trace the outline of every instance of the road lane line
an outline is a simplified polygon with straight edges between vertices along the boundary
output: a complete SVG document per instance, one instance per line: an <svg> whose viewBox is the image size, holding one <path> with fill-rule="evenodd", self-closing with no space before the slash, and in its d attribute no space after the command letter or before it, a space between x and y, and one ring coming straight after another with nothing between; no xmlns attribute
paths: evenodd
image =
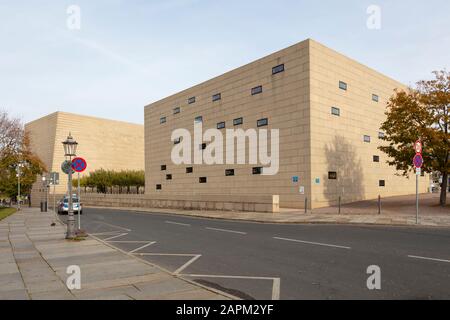
<svg viewBox="0 0 450 320"><path fill-rule="evenodd" d="M92 233L90 234L96 236L103 235L115 235L119 233L121 231L112 231L108 232L104 232L96 233Z"/></svg>
<svg viewBox="0 0 450 320"><path fill-rule="evenodd" d="M238 279L259 280L269 280L273 281L272 290L272 300L279 300L280 298L280 284L281 280L280 278L270 277L264 277L242 276L215 275L189 274L181 274L181 276L193 277L200 278L213 278L234 279Z"/></svg>
<svg viewBox="0 0 450 320"><path fill-rule="evenodd" d="M136 253L136 255L145 256L186 256L190 257L193 256L197 256L197 254L181 254L163 253Z"/></svg>
<svg viewBox="0 0 450 320"><path fill-rule="evenodd" d="M184 226L190 226L188 227L192 226L190 224L175 222L169 221L165 221L165 223Z"/></svg>
<svg viewBox="0 0 450 320"><path fill-rule="evenodd" d="M94 221L100 224L102 224L112 227L120 229L124 231L131 232L132 230L130 229L115 225L111 224L101 221Z"/></svg>
<svg viewBox="0 0 450 320"><path fill-rule="evenodd" d="M115 236L109 237L103 240L106 241L107 241L117 238L127 235L129 234L127 233L123 233L119 234Z"/></svg>
<svg viewBox="0 0 450 320"><path fill-rule="evenodd" d="M201 274L180 274L183 276L196 277L215 278L223 278L238 279L242 279L261 280L271 280L278 279L280 278L267 277L263 277L245 276L221 275Z"/></svg>
<svg viewBox="0 0 450 320"><path fill-rule="evenodd" d="M206 229L215 231L219 231L233 233L246 235L248 233L244 232L231 230L223 229L216 228L206 227Z"/></svg>
<svg viewBox="0 0 450 320"><path fill-rule="evenodd" d="M450 260L439 259L435 258L424 257L420 256L408 255L408 257L416 259L429 260L433 261L442 262L450 263Z"/></svg>
<svg viewBox="0 0 450 320"><path fill-rule="evenodd" d="M140 250L156 243L157 242L153 241L151 242L150 242L135 249L129 252L131 254L136 252Z"/></svg>
<svg viewBox="0 0 450 320"><path fill-rule="evenodd" d="M201 257L200 253L199 255L196 255L186 263L179 268L174 272L174 274L178 274L185 269L191 264L195 262L195 261Z"/></svg>
<svg viewBox="0 0 450 320"><path fill-rule="evenodd" d="M273 281L272 296L272 300L279 300L280 298L280 278L274 278Z"/></svg>
<svg viewBox="0 0 450 320"><path fill-rule="evenodd" d="M301 243L315 245L331 247L345 249L351 249L351 247L349 247L337 245L323 243L306 241L293 239L283 238L277 237L273 237L274 239L288 241Z"/></svg>
<svg viewBox="0 0 450 320"><path fill-rule="evenodd" d="M126 243L124 244L128 243L131 244L135 243L133 244L142 243L147 243L150 241L136 241L120 240L111 240L107 242L112 243Z"/></svg>

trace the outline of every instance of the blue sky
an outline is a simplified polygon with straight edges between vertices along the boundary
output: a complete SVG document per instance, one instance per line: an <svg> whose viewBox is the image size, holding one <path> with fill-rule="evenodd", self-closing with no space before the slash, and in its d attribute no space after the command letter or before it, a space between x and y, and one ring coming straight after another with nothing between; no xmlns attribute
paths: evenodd
<svg viewBox="0 0 450 320"><path fill-rule="evenodd" d="M312 38L377 70L406 84L412 84L418 80L430 77L430 72L437 69L449 68L450 56L450 2L446 0L411 1L401 0L289 1L275 0L132 0L50 1L0 0L0 109L5 109L27 122L58 110L139 123L143 123L143 106L305 39ZM371 30L366 27L367 9L371 4L381 7L381 30ZM77 5L81 10L81 30L67 29L67 7Z"/></svg>

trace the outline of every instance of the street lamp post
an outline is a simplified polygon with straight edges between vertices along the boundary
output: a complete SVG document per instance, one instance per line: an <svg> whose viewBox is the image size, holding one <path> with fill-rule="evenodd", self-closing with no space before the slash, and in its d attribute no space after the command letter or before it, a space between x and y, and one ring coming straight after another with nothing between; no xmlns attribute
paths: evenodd
<svg viewBox="0 0 450 320"><path fill-rule="evenodd" d="M67 230L66 239L72 239L76 237L75 228L75 221L73 209L72 198L72 168L70 167L68 171L68 215ZM72 158L76 156L76 151L78 143L74 139L69 132L69 135L63 143L65 153L65 157L71 162Z"/></svg>
<svg viewBox="0 0 450 320"><path fill-rule="evenodd" d="M21 175L21 167L23 166L22 163L19 162L16 169L17 170L18 186L18 190L17 188L18 193L17 198L17 210L20 211L21 209L20 199L21 197L21 179L20 181Z"/></svg>
<svg viewBox="0 0 450 320"><path fill-rule="evenodd" d="M45 195L43 203L43 212L47 212L48 205L47 196L47 181L46 176L42 176L43 186L43 187L45 190Z"/></svg>

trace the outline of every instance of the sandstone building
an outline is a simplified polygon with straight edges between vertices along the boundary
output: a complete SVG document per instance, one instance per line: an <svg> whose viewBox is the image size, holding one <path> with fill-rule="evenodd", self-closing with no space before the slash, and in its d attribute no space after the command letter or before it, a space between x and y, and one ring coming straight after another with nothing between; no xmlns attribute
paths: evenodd
<svg viewBox="0 0 450 320"><path fill-rule="evenodd" d="M415 179L397 176L395 169L386 164L386 155L376 148L385 142L379 139L383 134L379 128L384 119L385 106L394 89L405 86L367 67L312 40L309 39L149 105L145 107L145 150L146 194L153 198L163 197L169 199L191 196L206 202L211 198L254 197L279 194L280 207L303 208L307 197L309 207L315 208L335 204L341 196L343 203L385 196L411 194L415 192ZM193 134L194 123L202 122L203 131L209 128L228 129L279 129L279 169L276 175L261 175L261 165L249 164L174 164L171 158L172 150L180 141L171 137L175 129L185 128ZM208 144L203 141L198 145L192 141L192 152L197 148L205 150ZM420 189L424 193L428 186L426 177L420 177Z"/></svg>
<svg viewBox="0 0 450 320"><path fill-rule="evenodd" d="M123 170L144 170L144 129L142 125L73 114L64 112L56 112L26 124L25 129L30 135L32 148L45 164L49 172L60 172L60 184L56 187L55 194L64 194L67 190L67 176L61 172L61 164L64 160L64 151L62 143L70 132L78 143L77 156L83 157L88 163L87 169L82 175L98 169ZM42 187L42 183L39 177L31 195L33 204L40 201L38 192ZM53 192L53 187L49 190Z"/></svg>

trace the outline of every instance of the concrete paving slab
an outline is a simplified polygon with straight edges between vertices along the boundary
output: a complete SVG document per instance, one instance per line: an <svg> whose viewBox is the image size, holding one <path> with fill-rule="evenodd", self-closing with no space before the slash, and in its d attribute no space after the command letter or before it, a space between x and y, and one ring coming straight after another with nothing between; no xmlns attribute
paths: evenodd
<svg viewBox="0 0 450 320"><path fill-rule="evenodd" d="M86 300L104 299L107 300L109 299L116 300L117 297L126 297L125 301L126 300L133 299L134 297L139 295L140 291L133 285L124 285L126 286L121 286L110 289L106 291L102 289L92 289L77 291L73 291L73 293L77 299Z"/></svg>
<svg viewBox="0 0 450 320"><path fill-rule="evenodd" d="M0 300L29 300L30 298L25 289L11 289L4 291L3 292L0 288Z"/></svg>
<svg viewBox="0 0 450 320"><path fill-rule="evenodd" d="M55 280L48 281L32 282L25 282L26 287L27 291L31 294L36 293L48 292L53 291L57 291L61 290L62 291L67 290L67 289L64 283L59 279Z"/></svg>
<svg viewBox="0 0 450 320"><path fill-rule="evenodd" d="M10 263L1 263L0 266L0 275L6 274L17 273L19 272L19 270L16 263L14 262Z"/></svg>
<svg viewBox="0 0 450 320"><path fill-rule="evenodd" d="M40 292L30 293L30 296L32 300L73 300L76 298L66 289L62 290L58 290L52 291Z"/></svg>

